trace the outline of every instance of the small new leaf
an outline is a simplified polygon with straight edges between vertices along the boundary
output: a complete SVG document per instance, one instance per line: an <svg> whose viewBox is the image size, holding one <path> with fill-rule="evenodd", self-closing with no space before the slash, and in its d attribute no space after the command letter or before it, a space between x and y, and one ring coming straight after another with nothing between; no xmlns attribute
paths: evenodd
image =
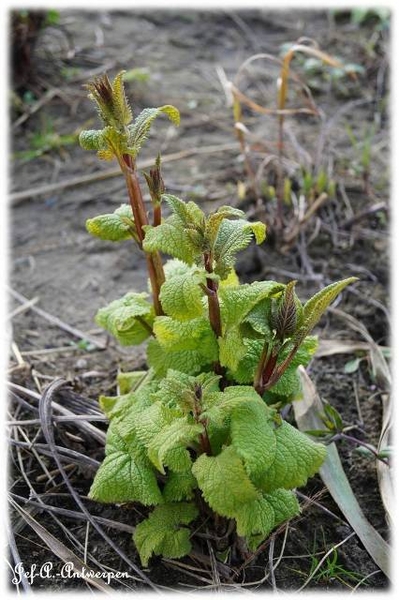
<svg viewBox="0 0 399 600"><path fill-rule="evenodd" d="M86 221L86 228L89 233L103 240L116 242L137 237L136 230L130 205L124 204L110 214L99 215Z"/></svg>
<svg viewBox="0 0 399 600"><path fill-rule="evenodd" d="M246 248L250 244L253 235L257 244L262 243L266 236L266 226L260 222L251 223L241 219L234 221L224 219L220 224L216 238L212 248L215 265L214 272L223 279L227 277L230 271L234 267L235 261L235 256L239 250Z"/></svg>
<svg viewBox="0 0 399 600"><path fill-rule="evenodd" d="M169 105L156 108L146 108L137 116L133 124L128 127L129 133L129 146L133 147L137 154L144 141L147 137L153 122L159 115L164 114L170 119L175 126L180 125L180 113L176 107Z"/></svg>
<svg viewBox="0 0 399 600"><path fill-rule="evenodd" d="M166 474L163 465L168 463L167 456L169 451L179 447L185 448L190 443L196 441L198 437L204 430L202 425L188 422L187 417L175 419L171 424L163 428L154 438L148 446L148 455L150 459L155 466L161 473Z"/></svg>
<svg viewBox="0 0 399 600"><path fill-rule="evenodd" d="M82 130L79 135L79 142L81 147L85 150L94 150L98 151L104 149L105 145L103 134L103 130Z"/></svg>
<svg viewBox="0 0 399 600"><path fill-rule="evenodd" d="M291 281L286 285L285 289L277 303L274 312L272 309L272 326L276 331L277 337L282 341L287 337L291 336L296 332L298 321L298 312L297 303L295 297L295 287L296 281Z"/></svg>
<svg viewBox="0 0 399 600"><path fill-rule="evenodd" d="M98 311L96 317L96 323L103 327L116 337L119 342L123 345L137 345L144 341L152 333L152 325L154 318L154 311L152 305L145 299L149 296L145 293L128 293L120 299L113 301L107 306Z"/></svg>
<svg viewBox="0 0 399 600"><path fill-rule="evenodd" d="M336 298L342 290L350 284L358 280L358 277L351 277L346 279L333 283L322 290L309 299L304 306L303 323L302 327L298 331L296 337L299 343L315 326L327 308Z"/></svg>
<svg viewBox="0 0 399 600"><path fill-rule="evenodd" d="M157 555L162 555L168 558L179 558L189 553L191 549L190 536L190 530L184 525L188 525L198 516L198 511L194 504L185 502L158 505L148 518L137 525L133 538L138 550L143 567L148 566L149 559L153 553Z"/></svg>

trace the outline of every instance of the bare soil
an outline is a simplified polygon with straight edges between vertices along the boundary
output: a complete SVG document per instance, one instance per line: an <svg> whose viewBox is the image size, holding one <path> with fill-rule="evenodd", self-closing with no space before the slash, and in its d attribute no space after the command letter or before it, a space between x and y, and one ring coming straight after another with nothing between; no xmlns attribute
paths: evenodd
<svg viewBox="0 0 399 600"><path fill-rule="evenodd" d="M321 76L315 98L325 120L333 119L322 159L338 181L337 198L325 204L288 254L281 254L273 238L260 248L251 247L237 263L242 281L261 279L298 280L298 293L303 300L331 281L352 275L361 279L339 302L339 307L362 322L379 345L388 345L389 248L386 210L374 212L372 207L387 200L389 186L386 99L388 30L379 31L376 20L357 27L346 14L336 21L325 11L134 11L71 11L60 12L60 25L43 31L35 48L36 78L26 86L38 97L46 90L58 88L62 91L11 133L14 154L30 149L33 135L50 125L59 135L98 126L83 86L87 72L105 65L112 75L122 69L143 69L148 79L127 84L135 113L145 107L172 103L180 109L182 122L178 131L160 120L143 151L142 159L193 149L192 156L164 164L163 172L168 191L211 210L222 204L240 205L255 214L254 202L238 198L237 183L247 180L238 144L234 146L233 118L220 77L221 69L230 80L242 62L256 52L277 55L282 44L306 36L315 39L325 51L366 68L356 82L349 79L335 84ZM128 291L142 291L147 285L144 261L132 244L109 244L90 237L85 230L85 219L112 210L126 200L123 181L116 177L86 185L73 187L11 203L9 216L11 233L9 286L29 299L37 298L37 306L102 342L106 335L93 324L97 309ZM100 393L113 394L116 369L145 368L145 348L121 349L110 339L105 350L76 345L80 341L31 310L25 310L12 319L12 338L28 366L19 365L14 351L10 366L14 382L37 391L57 376L71 380L76 393L96 401ZM280 590L297 590L309 575L313 555L319 557L352 532L317 476L301 492L317 500L339 518L335 518L315 505L306 505L301 517L291 522L274 584ZM338 409L346 423L361 425L360 439L377 444L381 418L380 396L365 359L355 373L346 373L345 364L354 356L340 355L314 359L309 370L321 396ZM16 157L12 163L12 193L110 168L75 144L52 150L29 162ZM389 586L386 578L371 559L355 535L338 549L338 562L346 573L331 572L311 581L307 588L348 590L357 583L346 574L351 571L367 579L359 589L380 589ZM357 454L353 447L341 442L339 448L345 469L365 515L384 537L389 536L373 461ZM184 585L205 586L203 581L165 560L153 559L147 573L152 582L174 589ZM356 171L359 155L350 143L345 127L349 125L360 140L372 121L378 123L372 147L369 195L364 191L362 177ZM27 564L59 561L26 525L14 534L21 560ZM41 468L31 460L33 488L40 494L53 493L53 505L77 511L58 473L54 485L40 480ZM315 156L319 122L313 117L294 117L287 122L299 145ZM89 532L89 552L104 565L125 572L126 566L94 530ZM330 312L317 330L322 339L360 339L345 322ZM105 507L86 502L92 513L134 526L142 509L133 506ZM275 121L247 113L248 122L260 138L275 144ZM262 581L269 566L269 547L245 571L245 583ZM63 590L86 587L82 581L38 578L33 581L33 588ZM94 470L78 467L70 476L82 497L87 494ZM108 530L134 562L139 563L130 533ZM61 515L60 520L84 546L87 524ZM28 498L29 491L13 452L14 494ZM268 103L274 103L275 85L267 71L255 71ZM81 452L101 461L103 450L93 440L73 440ZM41 511L32 514L68 546L68 535ZM71 424L56 427L60 443L68 444L80 432ZM346 220L370 208L371 212L352 226L345 227ZM275 558L283 545L283 532L273 538ZM230 149L200 153L203 148L230 144ZM49 470L56 468L51 458L43 458ZM272 587L270 578L258 584L262 587ZM11 299L10 311L22 305ZM27 410L17 418L33 418ZM112 583L114 588L125 589L122 583ZM44 441L39 430L37 441Z"/></svg>

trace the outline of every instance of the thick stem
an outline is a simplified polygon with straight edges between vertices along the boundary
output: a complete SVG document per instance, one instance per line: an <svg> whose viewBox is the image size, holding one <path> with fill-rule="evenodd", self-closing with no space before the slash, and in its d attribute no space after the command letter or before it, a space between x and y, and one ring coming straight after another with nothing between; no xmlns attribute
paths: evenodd
<svg viewBox="0 0 399 600"><path fill-rule="evenodd" d="M205 290L208 298L208 302L209 318L211 326L217 338L222 337L222 329L220 307L218 295L218 282L210 278L206 278L206 286ZM204 253L204 265L207 272L211 273L213 272L212 255L209 253ZM223 377L225 374L225 369L221 366L219 361L216 361L213 366L216 374Z"/></svg>
<svg viewBox="0 0 399 600"><path fill-rule="evenodd" d="M220 306L218 296L218 282L208 277L206 281L207 285L207 291L209 312L209 316L212 329L217 337L222 337L222 332ZM212 258L211 253L205 253L204 259L205 268L208 273L213 273Z"/></svg>
<svg viewBox="0 0 399 600"><path fill-rule="evenodd" d="M155 205L154 203L153 214L153 226L155 227L161 224L161 205L160 203L156 203Z"/></svg>
<svg viewBox="0 0 399 600"><path fill-rule="evenodd" d="M142 226L149 224L148 216L146 211L142 194L134 164L130 156L124 155L124 162L120 164L124 174L137 232L138 244L142 248L145 234ZM159 298L161 287L165 280L165 278L162 261L159 252L146 253L147 266L152 290L154 307L156 315L164 315Z"/></svg>

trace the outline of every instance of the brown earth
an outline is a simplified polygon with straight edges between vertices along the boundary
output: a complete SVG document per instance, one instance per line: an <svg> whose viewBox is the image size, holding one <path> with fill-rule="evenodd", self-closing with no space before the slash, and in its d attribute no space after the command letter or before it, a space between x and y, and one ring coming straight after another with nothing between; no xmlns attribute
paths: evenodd
<svg viewBox="0 0 399 600"><path fill-rule="evenodd" d="M314 97L326 121L334 117L321 160L331 167L339 184L337 198L326 203L288 254L280 254L277 243L249 249L238 262L238 272L244 282L263 278L298 279L298 295L305 300L322 285L354 274L361 279L341 300L338 306L362 322L378 344L388 345L388 313L386 307L389 278L387 218L384 210L373 212L372 207L388 199L386 87L388 33L374 20L359 27L351 23L347 14L335 21L326 11L208 11L142 11L62 11L60 25L42 32L35 50L37 77L28 87L39 96L45 89L62 88L61 93L12 131L13 159L12 193L108 169L92 153L82 151L77 143L52 150L33 160L22 160L20 153L31 147L33 134L50 126L61 135L97 125L83 86L88 71L107 64L112 75L122 68L144 70L147 80L130 83L128 89L136 115L143 107L173 104L180 108L182 123L178 130L159 120L142 154L143 160L191 149L192 156L164 164L163 172L168 191L200 203L207 211L225 203L241 205L253 212L253 203L238 199L237 182L245 182L245 172L238 145L234 146L233 119L220 78L221 67L228 79L233 78L240 64L254 53L265 52L277 55L282 44L306 36L314 38L323 50L366 69L355 81L348 79L334 83L320 75ZM38 297L37 306L99 340L106 338L94 325L94 315L99 307L131 290L140 291L147 287L143 258L128 242L116 245L91 238L85 230L85 219L112 210L126 200L123 182L117 177L87 185L74 187L10 203L11 241L9 286L29 299ZM99 393L112 393L117 367L131 370L145 366L145 349L119 349L111 340L105 350L76 346L78 340L28 309L13 318L12 339L30 367L18 367L15 353L10 360L15 382L36 390L32 372L41 387L56 376L72 380L77 392L95 400ZM362 424L361 439L377 444L382 406L366 360L355 373L345 373L345 365L353 356L338 355L313 360L309 370L321 396L339 410L346 424ZM290 524L282 560L275 573L277 589L296 590L306 579L312 564L310 555L324 552L350 534L349 526L313 505ZM388 534L373 461L358 455L350 445L340 442L341 457L357 498L368 519L385 538ZM387 588L387 581L355 535L338 549L338 563L346 570L368 578L360 589ZM351 146L345 127L349 126L360 139L372 121L377 122L373 144L368 195L357 171L360 153ZM153 582L173 588L183 585L205 585L164 560L154 559L147 574ZM27 526L15 536L22 561L39 563L56 558ZM300 146L315 157L319 122L313 117L294 117L286 122ZM360 339L344 322L330 312L317 331L322 339ZM90 552L102 563L122 571L126 570L117 556L94 531L90 533ZM89 504L93 514L134 525L138 512L132 507L103 507ZM247 123L260 137L275 145L275 121L247 113ZM357 582L337 571L309 584L318 589L348 589ZM245 573L245 581L261 581L268 567L268 548ZM274 102L274 85L269 72L258 68L255 77L268 103ZM33 587L66 590L86 585L78 581L36 579ZM73 478L76 490L87 495L93 471L78 471ZM87 526L62 516L61 520L83 544ZM136 556L130 533L118 533L117 542L134 561ZM15 465L14 493L26 497L30 494ZM78 447L98 460L102 459L102 449L87 440ZM311 497L324 489L316 476L302 492ZM370 207L372 211L352 227L343 228L346 220ZM336 515L340 512L326 492L319 501ZM57 506L77 510L72 498L60 495ZM51 520L45 525L68 545L68 540ZM205 147L229 145L230 149L200 153ZM274 557L278 557L283 540L280 534L275 539ZM58 476L57 494L67 492ZM47 492L45 484L35 484L37 491ZM62 426L61 430L78 433L72 426ZM34 354L44 349L57 349L47 354ZM361 416L356 408L355 393L361 407ZM14 299L9 309L21 306ZM270 588L270 579L259 585ZM316 225L320 232L312 239Z"/></svg>

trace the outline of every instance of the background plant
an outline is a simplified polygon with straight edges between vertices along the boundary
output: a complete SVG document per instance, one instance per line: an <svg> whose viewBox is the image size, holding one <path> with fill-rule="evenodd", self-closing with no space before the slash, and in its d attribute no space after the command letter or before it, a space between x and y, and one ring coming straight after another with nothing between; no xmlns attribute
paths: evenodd
<svg viewBox="0 0 399 600"><path fill-rule="evenodd" d="M330 67L332 82L349 76L356 79L356 73L363 69L358 65L343 65L341 61L320 50L315 41L308 38L300 38L296 43L283 45L280 58L264 53L255 54L243 63L229 86L231 92L236 134L241 146L248 182L247 186L250 194L257 202L259 208L264 203L270 227L276 232L280 247L288 249L296 239L300 231L328 198L335 198L335 183L328 171L319 163L319 157L312 159L308 146L300 149L300 163L296 164L287 156L284 129L286 117L312 116L320 119L321 113L314 100L310 85L310 67L313 75L317 73L324 74L326 65ZM274 103L256 100L251 97L252 93L242 91L244 75L253 64L260 61L267 62L277 65L278 75L276 81L277 94ZM254 135L247 126L244 110L274 118L277 124L277 140L273 141L274 151L270 150L270 132L263 145L267 150L257 156L257 152L252 150L252 146L259 147L262 143L258 135ZM302 56L309 57L301 62L306 77L301 78L291 65L294 58L298 57L297 62ZM302 104L296 107L289 106L290 89L294 89ZM263 86L257 81L256 90ZM295 140L297 150L299 145Z"/></svg>
<svg viewBox="0 0 399 600"><path fill-rule="evenodd" d="M135 160L155 118L164 113L177 126L180 112L170 105L144 110L134 119L126 98L121 73L111 83L106 75L87 85L90 97L96 103L104 129L81 132L80 143L84 149L97 150L100 159L117 159L125 180L130 202L113 212L87 220L88 232L109 241L133 240L145 253L153 302L148 301L148 293L129 293L98 311L96 320L124 345L139 344L148 338L147 353L148 373L126 373L119 375L120 397L100 397L101 406L109 419L105 460L99 469L90 492L91 498L104 502L140 502L155 509L136 529L134 538L144 566L153 553L175 558L190 553L193 530L203 533L222 549L243 557L247 557L277 525L300 512L293 488L304 484L323 462L325 449L281 419L278 409L300 390L296 367L307 364L316 348L316 339L309 334L327 307L354 278L345 279L324 288L303 305L295 293L295 280L285 285L271 280L240 285L234 269L237 252L247 247L253 238L259 244L265 240L266 230L264 223L246 221L243 211L224 205L207 217L196 204L165 193L160 156L145 177L151 197L152 215L146 212ZM163 206L169 207L170 215L162 218ZM172 256L164 266L161 253Z"/></svg>

